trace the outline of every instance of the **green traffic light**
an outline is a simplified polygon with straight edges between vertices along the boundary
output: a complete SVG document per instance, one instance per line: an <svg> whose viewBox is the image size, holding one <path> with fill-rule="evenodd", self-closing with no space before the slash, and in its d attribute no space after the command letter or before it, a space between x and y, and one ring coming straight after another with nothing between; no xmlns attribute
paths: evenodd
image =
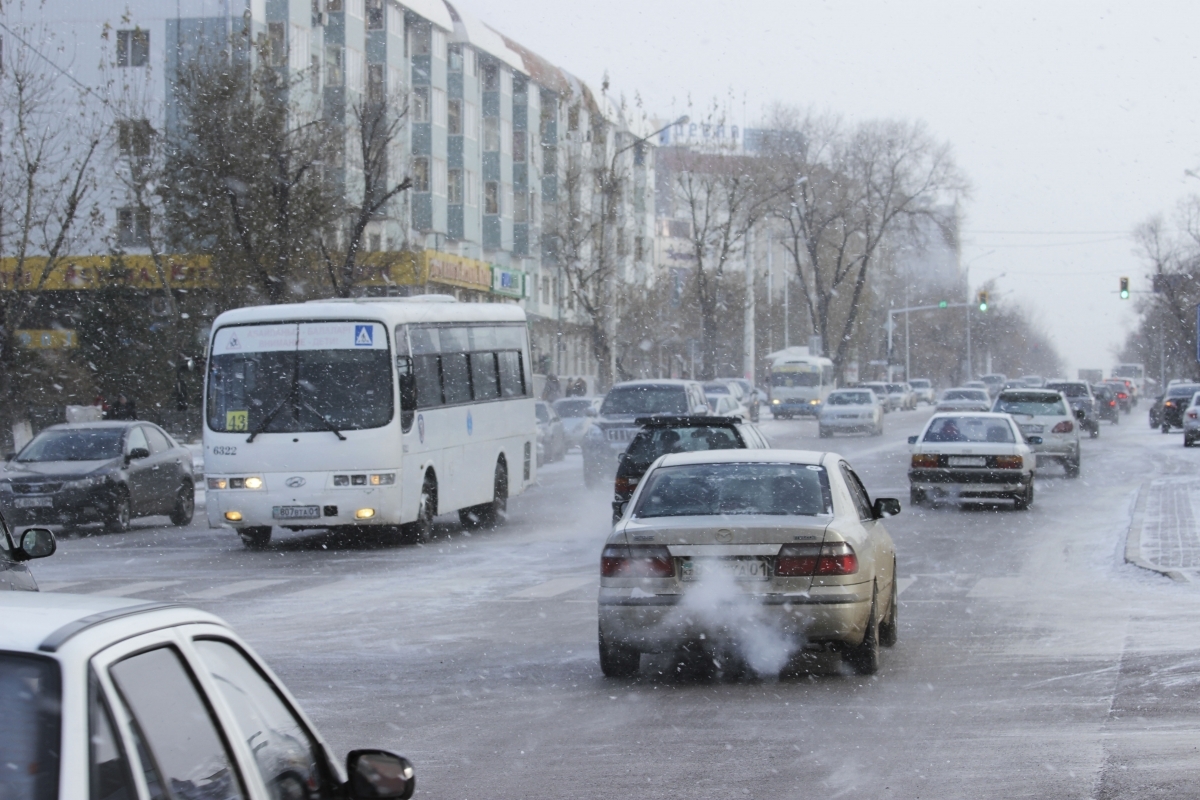
<svg viewBox="0 0 1200 800"><path fill-rule="evenodd" d="M988 306L987 302L980 302L979 306L979 310L982 312L986 312L988 310Z"/></svg>
<svg viewBox="0 0 1200 800"><path fill-rule="evenodd" d="M949 302L944 300L939 302L938 306L940 307L938 308L946 308Z"/></svg>
<svg viewBox="0 0 1200 800"><path fill-rule="evenodd" d="M1128 299L1130 295L1129 291L1127 290L1121 290L1120 295L1121 299Z"/></svg>

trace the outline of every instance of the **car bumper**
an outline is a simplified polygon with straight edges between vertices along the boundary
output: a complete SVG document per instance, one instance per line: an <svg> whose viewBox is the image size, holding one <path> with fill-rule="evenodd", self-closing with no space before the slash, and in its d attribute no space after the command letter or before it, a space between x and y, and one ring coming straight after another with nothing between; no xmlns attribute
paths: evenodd
<svg viewBox="0 0 1200 800"><path fill-rule="evenodd" d="M319 528L350 525L357 526L393 526L401 523L401 496L397 486L385 490L373 487L345 488L307 493L299 497L279 491L261 490L209 490L206 494L206 514L210 527L239 529L246 527L276 526L294 529ZM318 506L319 517L279 519L274 517L274 507ZM355 512L365 508L374 509L374 516L364 519L358 519ZM238 512L241 516L241 520L233 521L226 519L226 512Z"/></svg>
<svg viewBox="0 0 1200 800"><path fill-rule="evenodd" d="M855 419L821 418L819 421L821 427L831 430L846 431L865 431L872 430L879 424L873 419Z"/></svg>
<svg viewBox="0 0 1200 800"><path fill-rule="evenodd" d="M642 652L665 652L681 644L704 638L735 639L748 631L765 630L791 640L798 646L834 643L859 644L864 636L871 608L872 583L863 583L847 586L819 587L802 594L746 594L740 601L713 608L707 602L693 604L685 593L632 598L627 590L600 590L599 621L601 633L607 641L634 647Z"/></svg>
<svg viewBox="0 0 1200 800"><path fill-rule="evenodd" d="M786 414L793 415L817 415L821 407L821 403L812 403L809 401L796 401L792 402L784 401L779 403L773 403L769 406L774 415Z"/></svg>
<svg viewBox="0 0 1200 800"><path fill-rule="evenodd" d="M1005 497L1025 492L1033 478L1032 473L1015 470L994 470L925 469L908 471L911 488L933 495L952 496L963 498Z"/></svg>
<svg viewBox="0 0 1200 800"><path fill-rule="evenodd" d="M49 495L26 495L7 493L0 495L0 505L9 524L16 527L39 526L60 526L101 521L113 508L111 489L87 489L83 490L65 490ZM16 501L36 498L49 498L50 506L16 507Z"/></svg>

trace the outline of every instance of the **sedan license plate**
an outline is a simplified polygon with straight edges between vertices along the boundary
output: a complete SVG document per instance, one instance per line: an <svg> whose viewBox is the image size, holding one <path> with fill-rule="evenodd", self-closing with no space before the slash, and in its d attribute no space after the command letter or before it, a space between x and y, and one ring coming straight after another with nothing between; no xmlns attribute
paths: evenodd
<svg viewBox="0 0 1200 800"><path fill-rule="evenodd" d="M40 508L53 506L53 499L50 497L30 497L28 498L16 498L13 502L14 507L19 508Z"/></svg>
<svg viewBox="0 0 1200 800"><path fill-rule="evenodd" d="M1023 425L1019 427L1024 434L1041 434L1044 430L1044 425Z"/></svg>
<svg viewBox="0 0 1200 800"><path fill-rule="evenodd" d="M279 506L273 507L273 518L278 519L315 519L320 517L320 506L313 505L309 506Z"/></svg>
<svg viewBox="0 0 1200 800"><path fill-rule="evenodd" d="M986 466L986 457L969 457L961 456L959 457L949 457L948 461L949 467L982 467Z"/></svg>
<svg viewBox="0 0 1200 800"><path fill-rule="evenodd" d="M769 563L765 559L751 558L704 558L700 559L684 559L681 566L681 577L683 581L695 581L713 577L725 577L741 581L765 581L770 579Z"/></svg>

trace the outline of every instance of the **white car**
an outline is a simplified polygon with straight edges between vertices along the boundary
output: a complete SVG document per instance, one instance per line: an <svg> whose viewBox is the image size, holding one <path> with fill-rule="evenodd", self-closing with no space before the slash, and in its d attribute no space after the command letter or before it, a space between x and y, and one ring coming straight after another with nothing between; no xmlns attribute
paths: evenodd
<svg viewBox="0 0 1200 800"><path fill-rule="evenodd" d="M903 410L908 410L916 407L915 398L907 384L901 383L885 383L889 402L894 409Z"/></svg>
<svg viewBox="0 0 1200 800"><path fill-rule="evenodd" d="M1189 406L1182 414L1184 438L1183 443L1185 447L1193 447L1200 438L1200 391L1193 395Z"/></svg>
<svg viewBox="0 0 1200 800"><path fill-rule="evenodd" d="M819 437L826 438L837 432L866 432L876 436L883 434L883 407L873 391L863 388L857 389L841 389L830 393L818 413Z"/></svg>
<svg viewBox="0 0 1200 800"><path fill-rule="evenodd" d="M941 412L962 411L976 411L985 412L991 410L992 401L985 388L973 388L959 387L944 390L937 403L937 411Z"/></svg>
<svg viewBox="0 0 1200 800"><path fill-rule="evenodd" d="M934 389L930 380L926 379L914 378L908 382L912 388L917 402L923 402L929 405L934 405L936 398Z"/></svg>
<svg viewBox="0 0 1200 800"><path fill-rule="evenodd" d="M707 397L718 395L730 395L741 410L737 415L748 421L752 418L752 401L742 386L732 379L720 379L704 383L703 388Z"/></svg>
<svg viewBox="0 0 1200 800"><path fill-rule="evenodd" d="M1027 510L1035 498L1033 481L1036 458L1016 422L1007 414L981 413L938 413L931 417L920 435L908 438L912 451L909 473L911 505L918 506L927 501L969 501L1011 499L1017 510ZM1040 437L1034 436L1031 441L1040 442Z"/></svg>
<svg viewBox="0 0 1200 800"><path fill-rule="evenodd" d="M271 671L221 619L197 609L130 598L10 592L0 594L0 742L0 797L22 798L331 798L407 800L416 788L412 765L404 758L382 750L352 750L346 760L347 779L303 711Z"/></svg>
<svg viewBox="0 0 1200 800"><path fill-rule="evenodd" d="M582 397L569 397L556 400L553 405L561 420L568 447L580 447L590 424L590 420L594 409L594 402L592 398Z"/></svg>
<svg viewBox="0 0 1200 800"><path fill-rule="evenodd" d="M1060 392L1042 389L1004 390L997 397L992 409L996 413L1011 414L1025 437L1040 437L1041 442L1030 444L1039 464L1051 460L1061 463L1068 478L1078 478L1081 465L1080 422L1084 412L1080 409L1073 414L1068 403Z"/></svg>
<svg viewBox="0 0 1200 800"><path fill-rule="evenodd" d="M858 388L865 388L869 389L875 393L882 405L885 412L889 412L898 408L897 404L889 394L887 384L883 382L866 382L858 384Z"/></svg>
<svg viewBox="0 0 1200 800"><path fill-rule="evenodd" d="M730 394L705 394L711 414L718 416L731 417L747 420L748 414L743 406Z"/></svg>
<svg viewBox="0 0 1200 800"><path fill-rule="evenodd" d="M685 645L723 663L743 663L759 674L779 673L792 655L806 649L840 652L851 667L864 675L877 671L880 645L889 646L897 640L896 549L881 520L900 511L897 499L881 498L872 503L862 483L845 460L835 453L780 450L725 450L664 455L653 463L602 550L599 598L599 644L601 668L608 677L636 674L642 652L670 652Z"/></svg>

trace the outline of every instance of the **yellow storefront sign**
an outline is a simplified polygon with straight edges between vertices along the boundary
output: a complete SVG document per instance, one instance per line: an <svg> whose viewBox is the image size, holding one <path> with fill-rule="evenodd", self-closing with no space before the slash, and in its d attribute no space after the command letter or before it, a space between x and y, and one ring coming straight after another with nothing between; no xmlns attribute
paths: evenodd
<svg viewBox="0 0 1200 800"><path fill-rule="evenodd" d="M486 292L491 290L492 282L491 266L485 262L450 254L427 250L416 253L402 252L383 252L367 254L359 268L359 277L357 284L361 286L422 285L427 283L440 284Z"/></svg>
<svg viewBox="0 0 1200 800"><path fill-rule="evenodd" d="M77 336L75 330L59 329L36 330L32 329L17 329L15 333L18 346L27 349L72 349L77 347Z"/></svg>
<svg viewBox="0 0 1200 800"><path fill-rule="evenodd" d="M76 256L59 258L46 275L45 271L47 258L26 258L23 268L18 269L18 260L14 258L0 259L0 291L24 290L67 291L83 291L107 288L124 288L148 290L159 290L163 288L153 260L149 255L134 256ZM192 255L160 257L169 288L188 289L216 288L217 282L211 269L209 257Z"/></svg>

